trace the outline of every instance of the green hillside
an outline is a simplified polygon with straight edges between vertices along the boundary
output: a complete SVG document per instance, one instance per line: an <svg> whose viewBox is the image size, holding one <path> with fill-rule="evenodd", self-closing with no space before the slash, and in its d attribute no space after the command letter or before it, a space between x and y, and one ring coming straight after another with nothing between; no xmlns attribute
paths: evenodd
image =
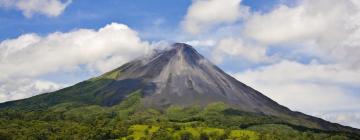
<svg viewBox="0 0 360 140"><path fill-rule="evenodd" d="M79 140L84 139L105 139L148 140L152 139L157 140L179 139L186 140L216 140L220 139L257 140L272 140L276 139L283 140L322 140L326 139L333 140L360 139L358 135L349 133L329 132L293 125L281 118L252 113L243 112L231 108L222 103L213 103L204 108L197 106L188 107L184 108L179 106L171 106L164 110L158 110L144 107L141 102L141 91L137 91L132 93L125 99L120 104L110 107L95 105L83 105L76 103L64 103L45 109L29 110L3 109L0 113L0 140L12 139L16 140L27 139L75 139Z"/></svg>
<svg viewBox="0 0 360 140"><path fill-rule="evenodd" d="M18 110L32 110L45 109L56 105L65 103L69 104L88 105L105 105L106 101L111 100L117 94L113 94L116 92L117 88L108 88L112 85L116 85L120 83L114 79L120 74L118 71L114 70L97 77L84 81L74 85L51 93L47 93L35 96L31 98L21 100L13 101L8 102L0 104L0 108L10 108Z"/></svg>

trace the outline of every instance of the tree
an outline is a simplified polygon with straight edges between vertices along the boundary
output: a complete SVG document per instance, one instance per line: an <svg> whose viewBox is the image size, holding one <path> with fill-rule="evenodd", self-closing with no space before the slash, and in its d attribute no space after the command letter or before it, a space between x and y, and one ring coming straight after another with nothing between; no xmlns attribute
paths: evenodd
<svg viewBox="0 0 360 140"><path fill-rule="evenodd" d="M201 133L200 136L200 140L209 140L209 136L205 133Z"/></svg>
<svg viewBox="0 0 360 140"><path fill-rule="evenodd" d="M155 132L151 138L151 140L169 140L173 139L171 133L167 131L167 130L161 127L157 132Z"/></svg>

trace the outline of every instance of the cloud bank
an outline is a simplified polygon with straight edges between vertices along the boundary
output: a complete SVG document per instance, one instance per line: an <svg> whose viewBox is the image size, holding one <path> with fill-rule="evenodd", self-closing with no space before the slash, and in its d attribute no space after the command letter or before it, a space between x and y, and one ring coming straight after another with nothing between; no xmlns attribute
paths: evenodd
<svg viewBox="0 0 360 140"><path fill-rule="evenodd" d="M360 97L357 97L349 93L348 88L360 85L360 74L358 70L346 69L338 65L327 65L314 63L306 65L297 62L284 60L278 63L253 70L249 70L240 73L234 74L235 77L247 84L254 87L273 99L295 110L308 112L341 110L355 110L360 111Z"/></svg>

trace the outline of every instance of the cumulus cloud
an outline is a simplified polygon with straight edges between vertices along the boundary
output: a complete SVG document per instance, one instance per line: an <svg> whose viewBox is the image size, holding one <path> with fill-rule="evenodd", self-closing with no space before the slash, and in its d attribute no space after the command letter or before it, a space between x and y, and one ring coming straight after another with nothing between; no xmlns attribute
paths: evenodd
<svg viewBox="0 0 360 140"><path fill-rule="evenodd" d="M337 0L334 0L331 2L323 0L315 1L305 0L295 7L289 7L286 5L280 5L279 7L268 13L260 14L255 14L247 21L245 29L248 34L252 37L260 41L267 43L278 43L292 41L301 41L309 39L320 39L321 37L334 38L335 34L328 34L329 32L333 32L338 33L344 30L338 28L346 28L343 26L339 26L336 24L342 24L349 14L353 11L349 6L352 4L346 1L341 2ZM327 10L330 8L331 10Z"/></svg>
<svg viewBox="0 0 360 140"><path fill-rule="evenodd" d="M148 43L143 41L139 38L137 33L125 25L117 23L111 23L97 30L87 29L79 29L66 33L56 32L43 37L36 34L26 34L14 39L10 39L0 42L0 65L1 69L0 78L0 86L1 101L12 99L17 99L32 96L33 91L45 91L39 87L38 77L49 74L79 71L83 71L104 73L117 67L132 59L150 53L151 49ZM13 83L12 81L26 81L19 85ZM55 83L50 85L55 85L50 90L57 89ZM36 82L29 82L25 79L31 79ZM17 85L18 88L13 88Z"/></svg>
<svg viewBox="0 0 360 140"><path fill-rule="evenodd" d="M333 119L339 117L331 112L342 110L352 110L359 113L360 104L359 102L360 98L351 87L357 87L360 83L360 71L351 69L347 69L339 65L333 64L318 64L314 62L310 64L303 64L293 61L287 61L285 60L278 63L247 71L234 74L235 77L243 82L265 94L265 95L286 106L294 110L301 111L310 114L314 114L325 119L340 123L357 127L356 123L356 119L350 119L353 117L347 117L346 123L342 123L346 120L338 121L340 120ZM323 116L325 112L330 112L332 118ZM336 113L339 115L342 113Z"/></svg>
<svg viewBox="0 0 360 140"><path fill-rule="evenodd" d="M22 79L10 80L0 82L0 103L3 102L13 100L21 99L33 96L42 93L50 92L65 87L65 85L56 83L49 81L40 80L28 79L24 78L26 79Z"/></svg>
<svg viewBox="0 0 360 140"><path fill-rule="evenodd" d="M245 60L256 63L259 62L265 62L270 60L270 59L266 54L266 49L265 47L258 44L249 42L244 40L240 38L239 39L229 38L225 38L220 40L217 44L215 48L212 52L212 58L215 63L220 63L222 62L224 57L228 56L239 57L243 59L241 60Z"/></svg>
<svg viewBox="0 0 360 140"><path fill-rule="evenodd" d="M133 58L146 54L150 49L147 42L142 42L135 32L125 25L116 23L112 23L98 30L84 29L80 29L65 33L58 32L47 35L49 36L42 37L36 34L26 34L14 39L5 40L0 43L0 66L2 69L0 75L0 79L29 76L32 77L52 72L63 71L68 71L80 68L82 66L92 70L96 70L101 72L105 72L114 68Z"/></svg>
<svg viewBox="0 0 360 140"><path fill-rule="evenodd" d="M309 0L302 0L297 5L290 7L286 5L281 5L268 13L255 13L245 22L244 33L254 39L265 44L269 45L298 46L301 52L311 53L327 61L336 61L340 63L347 63L354 67L360 64L360 60L358 56L360 55L360 27L360 19L360 3L355 0L319 0L315 1Z"/></svg>
<svg viewBox="0 0 360 140"><path fill-rule="evenodd" d="M189 7L186 15L183 21L182 20L182 25L185 30L186 31L192 34L197 34L202 32L210 28L213 26L220 24L227 23L233 23L240 19L241 18L243 18L247 16L249 11L249 7L244 6L240 5L241 1L242 0L194 0L190 7Z"/></svg>
<svg viewBox="0 0 360 140"><path fill-rule="evenodd" d="M0 7L16 9L21 11L25 17L30 18L35 14L39 14L44 15L50 17L54 17L59 16L72 1L73 0L64 0L66 1L60 0L0 0Z"/></svg>

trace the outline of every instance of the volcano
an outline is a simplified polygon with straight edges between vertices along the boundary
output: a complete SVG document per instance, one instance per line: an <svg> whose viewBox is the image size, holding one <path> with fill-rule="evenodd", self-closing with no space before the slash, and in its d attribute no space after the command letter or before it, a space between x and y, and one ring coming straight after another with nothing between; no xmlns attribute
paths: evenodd
<svg viewBox="0 0 360 140"><path fill-rule="evenodd" d="M45 110L64 103L74 103L84 105L97 105L107 107L118 105L132 93L137 92L141 92L141 98L142 106L148 108L154 108L160 110L176 105L177 106L188 107L196 105L203 107L216 102L221 102L237 110L268 116L273 116L281 118L287 123L308 128L327 131L341 131L355 133L359 133L359 130L333 123L314 117L299 112L295 112L277 103L256 90L244 84L227 74L209 61L196 51L192 46L182 43L176 43L164 50L155 52L153 56L134 60L100 76L87 80L66 88L50 93L43 94L26 99L16 101L12 101L0 104L0 109L35 110Z"/></svg>
<svg viewBox="0 0 360 140"><path fill-rule="evenodd" d="M98 93L101 96L106 96L110 98L103 100L102 104L111 106L120 102L122 98L133 91L141 89L144 93L144 97L143 101L146 106L152 106L158 108L167 107L171 105L191 106L195 104L203 106L215 102L223 102L244 111L256 112L275 115L288 110L284 107L279 105L275 102L258 92L233 78L214 65L197 52L194 48L186 44L176 43L168 50L156 54L149 59L132 61L105 75L114 75L115 82L112 83L102 91ZM111 91L116 91L116 93L110 95Z"/></svg>

